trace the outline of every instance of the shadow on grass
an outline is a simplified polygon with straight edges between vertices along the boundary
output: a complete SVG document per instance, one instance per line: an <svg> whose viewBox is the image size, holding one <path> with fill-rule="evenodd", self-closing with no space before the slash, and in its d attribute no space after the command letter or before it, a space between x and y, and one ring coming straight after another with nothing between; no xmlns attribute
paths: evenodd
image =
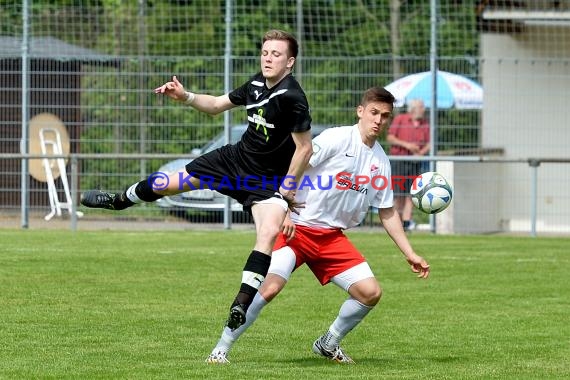
<svg viewBox="0 0 570 380"><path fill-rule="evenodd" d="M415 363L423 361L442 363L451 363L463 361L465 359L457 356L435 357L437 356L426 356L418 357L406 356L395 358L369 357L356 357L352 356L352 358L355 362L356 365L377 366L381 365L383 366L398 367L405 362ZM346 364L338 363L315 355L310 357L305 356L286 360L277 359L276 362L286 364L286 363L309 367L324 365L336 365L349 366Z"/></svg>

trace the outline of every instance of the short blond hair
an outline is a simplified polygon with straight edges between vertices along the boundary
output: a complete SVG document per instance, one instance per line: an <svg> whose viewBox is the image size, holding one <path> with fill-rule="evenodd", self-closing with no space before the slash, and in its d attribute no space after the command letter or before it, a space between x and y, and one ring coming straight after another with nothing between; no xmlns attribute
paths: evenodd
<svg viewBox="0 0 570 380"><path fill-rule="evenodd" d="M282 30L273 29L275 30L270 30L265 33L263 37L262 44L270 40L280 40L288 42L288 51L289 57L296 58L298 54L299 50L299 45L296 39L292 34Z"/></svg>

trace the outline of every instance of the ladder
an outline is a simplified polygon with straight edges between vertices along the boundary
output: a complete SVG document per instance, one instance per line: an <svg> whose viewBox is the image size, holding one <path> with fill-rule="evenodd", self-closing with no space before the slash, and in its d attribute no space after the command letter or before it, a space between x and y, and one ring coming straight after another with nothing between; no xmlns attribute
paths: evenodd
<svg viewBox="0 0 570 380"><path fill-rule="evenodd" d="M63 208L71 212L72 208L72 200L67 178L66 167L65 161L63 157L53 158L43 157L42 164L45 171L51 212L43 218L48 221L56 215L61 217ZM41 151L44 156L50 154L59 156L64 155L62 146L61 135L59 131L54 128L44 127L39 130ZM65 200L64 202L60 201L55 182L53 170L56 166L58 169L63 187ZM78 217L82 217L83 213L79 211L75 211Z"/></svg>

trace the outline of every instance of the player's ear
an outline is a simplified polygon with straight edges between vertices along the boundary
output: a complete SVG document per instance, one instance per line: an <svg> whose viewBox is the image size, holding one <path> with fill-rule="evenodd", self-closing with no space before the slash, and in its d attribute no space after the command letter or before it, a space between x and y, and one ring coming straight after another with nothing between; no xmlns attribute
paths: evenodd
<svg viewBox="0 0 570 380"><path fill-rule="evenodd" d="M362 118L364 110L364 107L362 105L358 105L356 109L357 116L360 118Z"/></svg>
<svg viewBox="0 0 570 380"><path fill-rule="evenodd" d="M295 63L295 58L293 57L289 57L287 63L287 68L292 69Z"/></svg>

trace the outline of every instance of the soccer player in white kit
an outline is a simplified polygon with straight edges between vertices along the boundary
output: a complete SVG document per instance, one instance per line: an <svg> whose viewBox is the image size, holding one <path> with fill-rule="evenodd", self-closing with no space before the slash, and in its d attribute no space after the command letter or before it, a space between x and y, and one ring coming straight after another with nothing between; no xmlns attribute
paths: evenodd
<svg viewBox="0 0 570 380"><path fill-rule="evenodd" d="M340 348L340 342L370 311L380 301L381 289L365 258L352 244L342 231L355 226L362 222L371 206L379 209L379 217L385 230L404 255L412 270L421 278L428 278L430 268L425 259L415 253L404 232L400 218L393 206L393 190L390 179L391 172L389 159L377 141L378 136L386 129L392 116L394 96L382 87L374 87L366 90L356 111L359 119L356 125L327 129L313 140L313 153L302 181L297 184L296 200L307 203L298 214L291 214L284 223L282 233L276 241L268 273L246 314L246 323L233 331L226 326L219 341L206 361L210 363L229 363L227 357L232 346L242 333L254 322L262 308L282 290L293 271L305 262L323 286L331 282L348 292L349 298L342 304L337 317L326 332L313 343L313 352L331 360L343 363L353 363L352 359Z"/></svg>

